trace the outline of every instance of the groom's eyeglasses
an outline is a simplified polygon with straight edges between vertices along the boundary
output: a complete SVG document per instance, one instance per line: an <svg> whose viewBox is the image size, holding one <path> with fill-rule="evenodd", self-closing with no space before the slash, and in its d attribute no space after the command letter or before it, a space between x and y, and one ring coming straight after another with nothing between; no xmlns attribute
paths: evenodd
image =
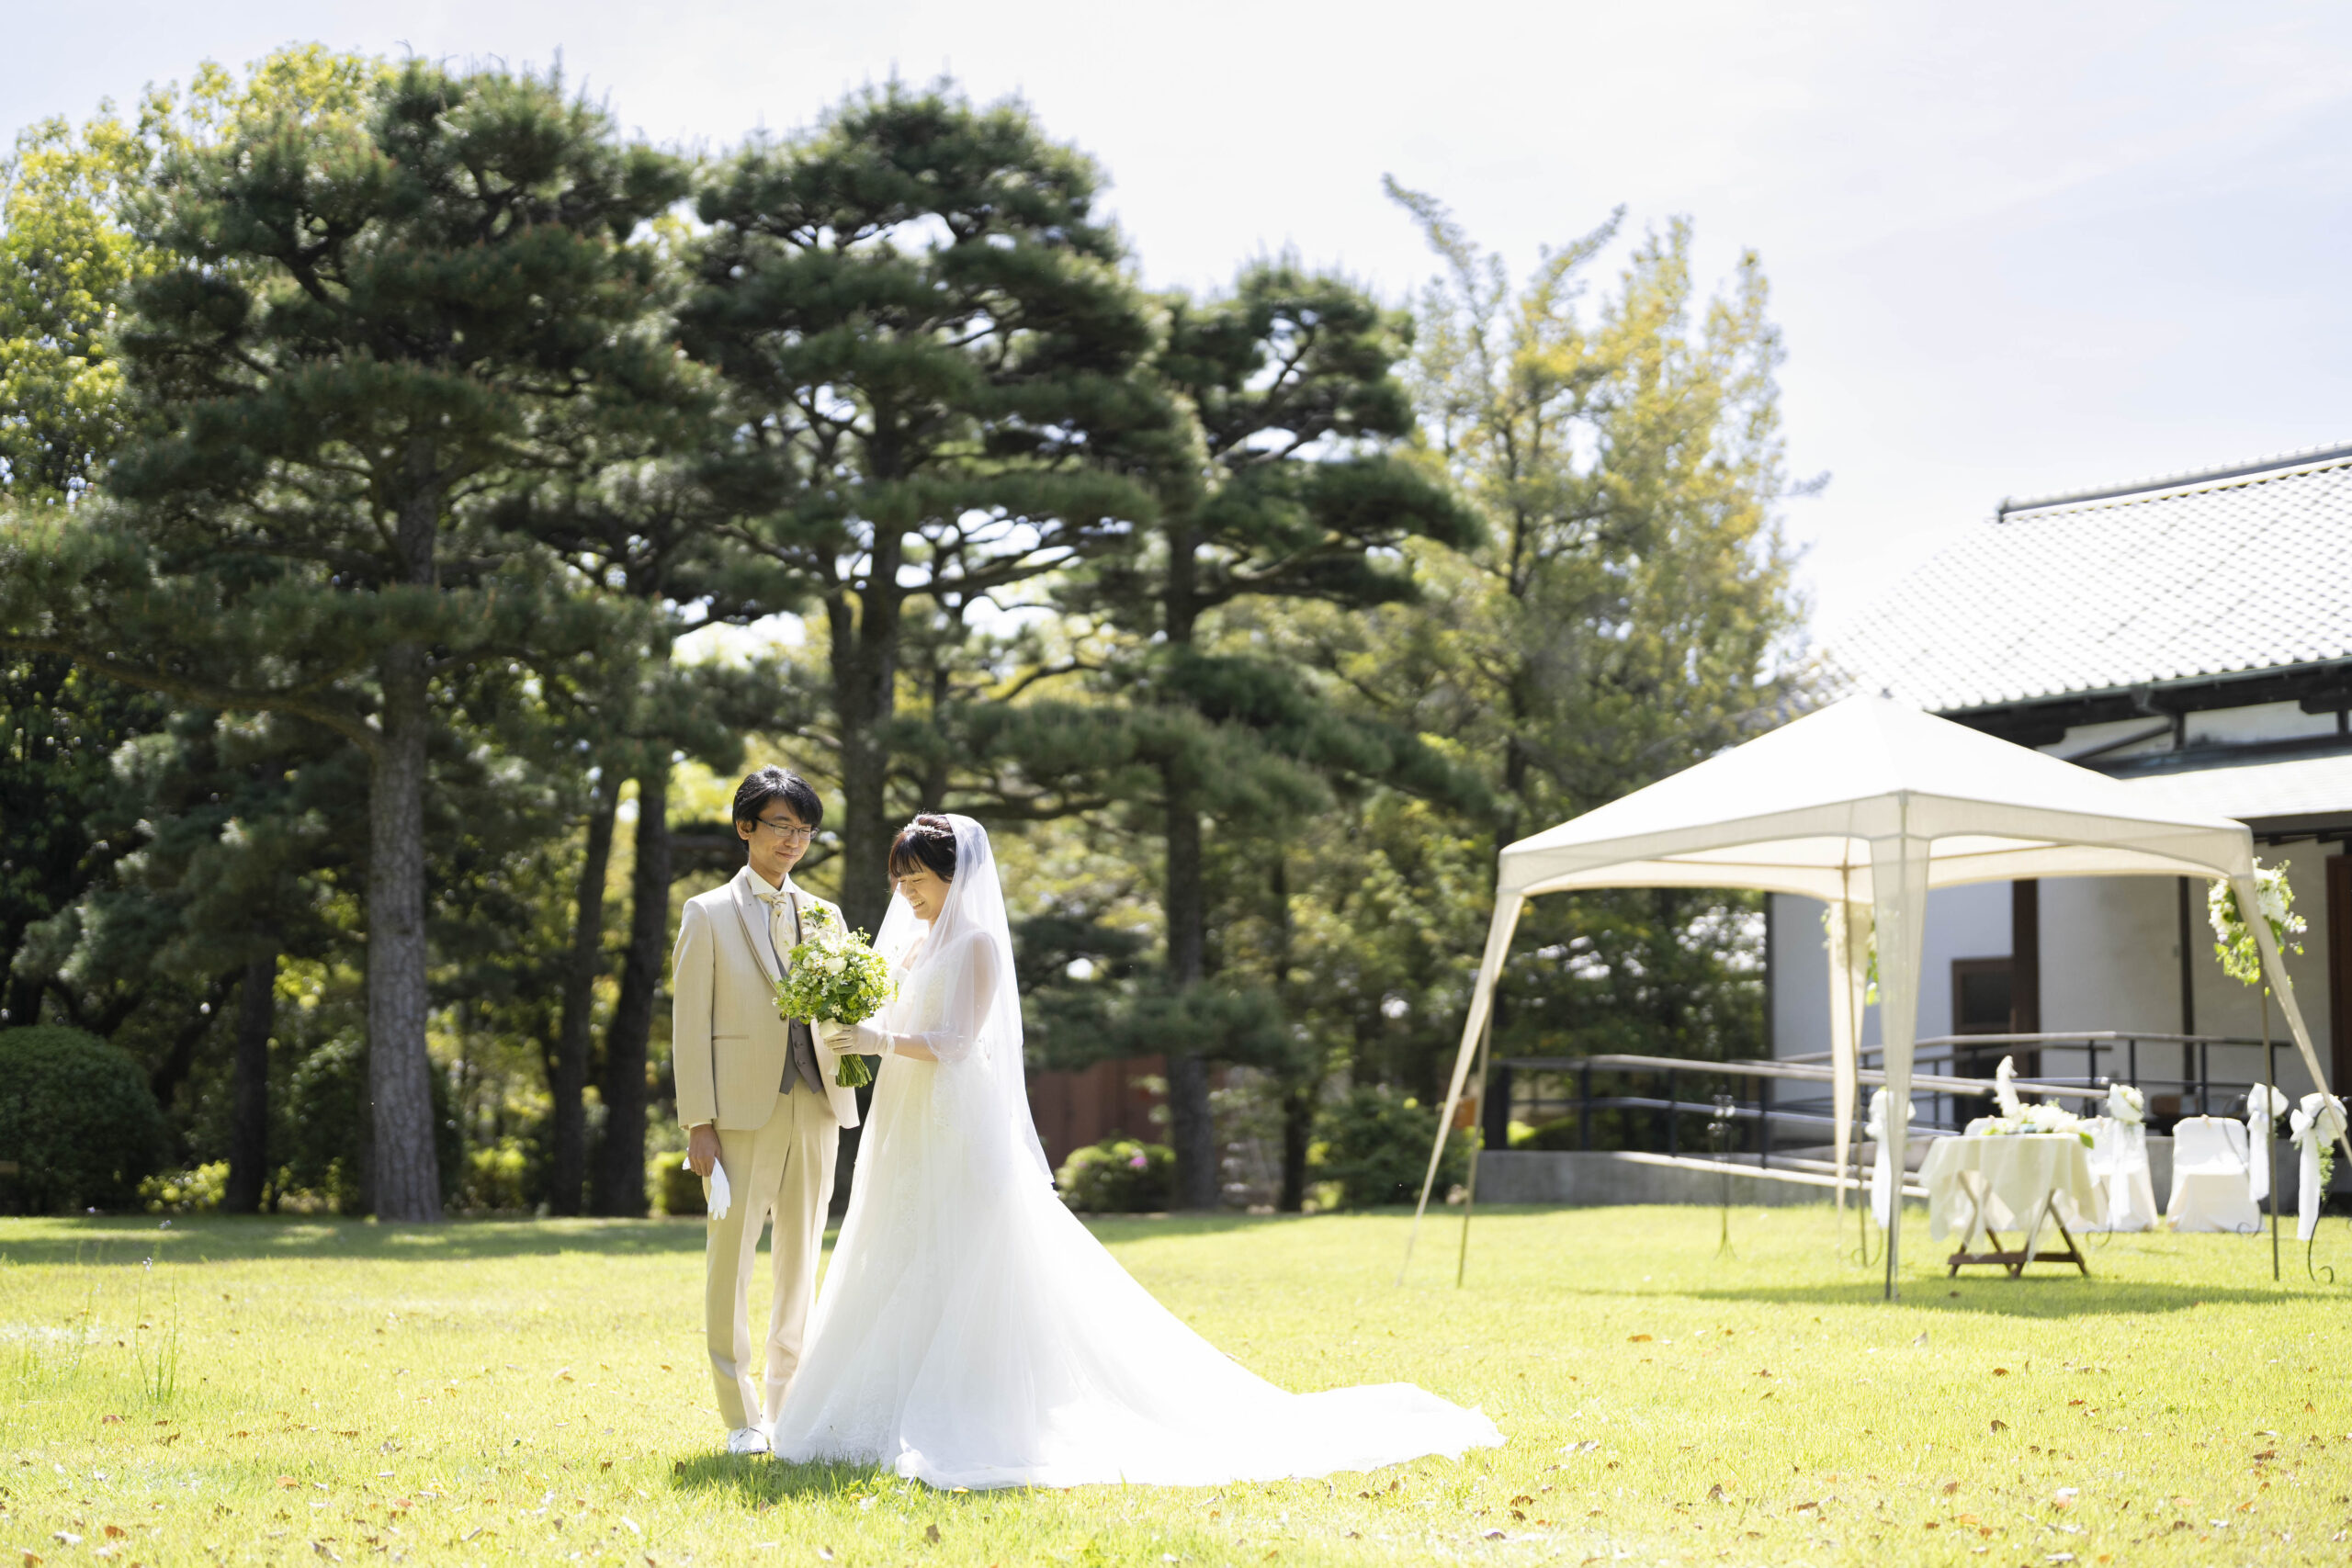
<svg viewBox="0 0 2352 1568"><path fill-rule="evenodd" d="M763 819L756 819L758 826L768 829L786 842L806 844L812 839L816 829L795 823Z"/></svg>

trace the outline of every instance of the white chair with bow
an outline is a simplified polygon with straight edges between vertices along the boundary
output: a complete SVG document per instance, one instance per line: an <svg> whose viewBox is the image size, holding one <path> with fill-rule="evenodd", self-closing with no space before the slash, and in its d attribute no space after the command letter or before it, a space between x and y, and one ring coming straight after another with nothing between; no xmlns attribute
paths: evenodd
<svg viewBox="0 0 2352 1568"><path fill-rule="evenodd" d="M2315 1091L2303 1097L2290 1117L2291 1140L2300 1151L2297 1238L2307 1242L2313 1236L2324 1201L2326 1181L2323 1169L2329 1147L2346 1129L2346 1112L2343 1100Z"/></svg>
<svg viewBox="0 0 2352 1568"><path fill-rule="evenodd" d="M2117 1083L2109 1088L2106 1114L2091 1122L2093 1143L2087 1158L2091 1173L2107 1203L2104 1219L2085 1228L2110 1231L2141 1231L2152 1228L2159 1219L2145 1145L2144 1098L2135 1087Z"/></svg>
<svg viewBox="0 0 2352 1568"><path fill-rule="evenodd" d="M2245 1124L2227 1118L2201 1116L2183 1119L2173 1129L2173 1181L2166 1213L2176 1231L2221 1231L2249 1234L2259 1228L2260 1215L2250 1190L2249 1146Z"/></svg>

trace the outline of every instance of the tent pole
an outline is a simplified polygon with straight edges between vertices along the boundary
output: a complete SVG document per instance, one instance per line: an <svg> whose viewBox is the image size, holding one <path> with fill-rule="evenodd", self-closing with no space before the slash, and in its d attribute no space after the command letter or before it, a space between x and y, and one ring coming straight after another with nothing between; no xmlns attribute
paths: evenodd
<svg viewBox="0 0 2352 1568"><path fill-rule="evenodd" d="M1420 1224L1426 1212L1453 1110L1460 1099L1470 1066L1490 1020L1493 993L1525 899L1515 893L1499 897L1454 1062L1403 1257L1396 1283L1400 1288L1405 1284Z"/></svg>
<svg viewBox="0 0 2352 1568"><path fill-rule="evenodd" d="M1457 1263L1456 1289L1463 1288L1466 1269L1466 1255L1479 1167L1484 1150L1482 1134L1478 1145L1472 1147ZM1482 1122L1487 1120L1484 1101L1491 1077L1490 1064L1492 1013L1490 1010L1481 1032L1478 1059L1476 1100L1480 1110ZM1446 1129L1441 1128L1441 1139Z"/></svg>
<svg viewBox="0 0 2352 1568"><path fill-rule="evenodd" d="M2248 922L2256 937L2265 970L2278 996L2288 1026L2316 1091L2324 1094L2332 1092L2274 936L2266 919L2255 919ZM2230 878L2244 910L2260 911L2257 891L2251 874ZM2348 1159L2352 1159L2352 1127L2347 1127L2335 1140Z"/></svg>
<svg viewBox="0 0 2352 1568"><path fill-rule="evenodd" d="M2263 1156L2267 1167L2267 1185L2269 1206L2274 1283L2280 1281L2279 1237L2278 1163L2276 1155L2275 1123L2268 1112L2279 1098L2276 1087L2276 1055L2267 1018L2268 987L2266 984L2261 992L2263 1045L2266 1057Z"/></svg>

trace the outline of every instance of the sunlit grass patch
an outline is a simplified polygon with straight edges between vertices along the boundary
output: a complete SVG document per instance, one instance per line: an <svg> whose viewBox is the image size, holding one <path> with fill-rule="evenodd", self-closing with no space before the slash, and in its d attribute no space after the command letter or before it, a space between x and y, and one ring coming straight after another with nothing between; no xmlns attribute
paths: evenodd
<svg viewBox="0 0 2352 1568"><path fill-rule="evenodd" d="M1487 1409L1510 1438L1504 1450L1320 1481L1208 1489L939 1494L858 1466L792 1466L722 1456L697 1330L701 1231L689 1222L469 1224L426 1229L319 1222L7 1221L0 1237L0 1546L62 1563L110 1550L109 1562L770 1562L850 1563L1548 1562L2344 1562L2352 1543L2352 1398L2339 1371L2352 1289L2312 1282L2290 1247L2287 1281L2271 1284L2267 1240L2155 1235L2091 1241L2094 1278L1945 1279L1916 1223L1901 1304L1881 1303L1877 1274L1846 1257L1823 1211L1735 1212L1732 1257L1718 1258L1713 1210L1495 1211L1477 1219L1466 1290L1453 1290L1453 1217L1433 1220L1408 1286L1393 1285L1407 1221L1399 1215L1103 1222L1097 1231L1159 1297L1242 1361L1292 1388L1404 1380ZM2337 1221L2318 1257L2352 1280L2352 1233Z"/></svg>

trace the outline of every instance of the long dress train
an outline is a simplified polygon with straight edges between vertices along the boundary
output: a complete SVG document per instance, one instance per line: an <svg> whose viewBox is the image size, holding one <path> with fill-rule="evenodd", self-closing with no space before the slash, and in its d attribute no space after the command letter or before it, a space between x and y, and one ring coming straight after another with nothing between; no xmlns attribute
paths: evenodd
<svg viewBox="0 0 2352 1568"><path fill-rule="evenodd" d="M1130 1277L1057 1198L1030 1121L1021 1081L1018 1002L992 854L978 825L957 817L958 864L946 908L929 933L908 933L898 903L880 944L921 937L896 1000L867 1039L887 1051L863 1134L848 1213L772 1443L780 1459L874 1461L943 1489L1118 1482L1187 1484L1322 1475L1502 1442L1492 1421L1406 1383L1292 1394L1252 1374L1184 1325Z"/></svg>

